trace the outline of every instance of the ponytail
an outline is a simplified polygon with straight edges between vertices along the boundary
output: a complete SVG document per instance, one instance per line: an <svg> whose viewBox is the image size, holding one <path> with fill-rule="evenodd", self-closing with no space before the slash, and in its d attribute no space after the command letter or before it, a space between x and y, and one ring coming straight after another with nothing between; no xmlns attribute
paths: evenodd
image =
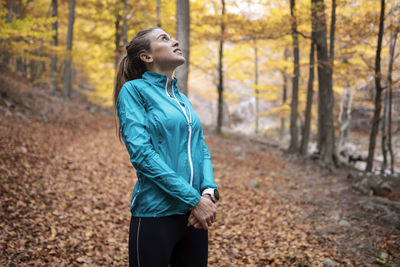
<svg viewBox="0 0 400 267"><path fill-rule="evenodd" d="M145 36L149 33L155 29L157 29L160 27L154 27L139 31L136 35L126 47L126 51L119 61L115 79L113 96L114 116L114 121L116 126L117 134L121 142L120 126L117 114L117 108L116 106L118 98L119 93L123 85L128 81L142 78L143 73L147 70L144 62L140 58L140 53L151 52L150 40Z"/></svg>

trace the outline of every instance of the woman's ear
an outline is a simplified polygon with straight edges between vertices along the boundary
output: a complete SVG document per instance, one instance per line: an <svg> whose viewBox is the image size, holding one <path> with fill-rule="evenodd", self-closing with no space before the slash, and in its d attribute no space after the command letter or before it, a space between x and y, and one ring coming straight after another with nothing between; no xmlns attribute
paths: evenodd
<svg viewBox="0 0 400 267"><path fill-rule="evenodd" d="M139 56L142 61L146 63L150 63L153 62L153 59L151 55L147 53L141 53Z"/></svg>

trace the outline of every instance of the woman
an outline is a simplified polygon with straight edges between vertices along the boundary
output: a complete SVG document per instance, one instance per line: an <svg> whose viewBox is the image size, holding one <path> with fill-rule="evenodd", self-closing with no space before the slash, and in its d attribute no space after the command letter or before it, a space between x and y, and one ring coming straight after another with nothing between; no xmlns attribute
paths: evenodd
<svg viewBox="0 0 400 267"><path fill-rule="evenodd" d="M178 43L160 28L155 27L140 31L126 47L127 53L120 62L114 90L114 106L118 116L120 134L130 155L130 160L137 171L137 182L132 193L131 208L132 213L129 238L129 266L173 267L178 266L207 266L208 246L208 228L216 220L216 208L215 203L219 197L213 174L209 152L205 143L200 121L190 102L177 88L177 79L172 77L174 70L185 61Z"/></svg>

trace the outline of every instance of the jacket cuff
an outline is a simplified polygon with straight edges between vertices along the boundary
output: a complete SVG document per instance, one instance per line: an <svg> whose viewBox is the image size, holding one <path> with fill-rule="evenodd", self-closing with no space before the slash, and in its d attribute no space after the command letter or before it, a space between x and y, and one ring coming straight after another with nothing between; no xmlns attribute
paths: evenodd
<svg viewBox="0 0 400 267"><path fill-rule="evenodd" d="M216 189L212 188L205 188L207 189L203 190L202 195L209 194L213 196L214 196L214 190Z"/></svg>

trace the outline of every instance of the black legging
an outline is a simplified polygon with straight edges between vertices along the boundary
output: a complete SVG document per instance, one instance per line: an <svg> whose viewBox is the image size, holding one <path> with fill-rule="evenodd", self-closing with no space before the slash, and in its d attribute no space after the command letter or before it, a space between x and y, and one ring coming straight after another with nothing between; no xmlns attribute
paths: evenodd
<svg viewBox="0 0 400 267"><path fill-rule="evenodd" d="M208 231L195 229L194 227L186 227L189 215L174 215L170 216L152 218L146 217L132 217L130 222L129 243L129 267L169 267L203 267L207 266L208 250Z"/></svg>

